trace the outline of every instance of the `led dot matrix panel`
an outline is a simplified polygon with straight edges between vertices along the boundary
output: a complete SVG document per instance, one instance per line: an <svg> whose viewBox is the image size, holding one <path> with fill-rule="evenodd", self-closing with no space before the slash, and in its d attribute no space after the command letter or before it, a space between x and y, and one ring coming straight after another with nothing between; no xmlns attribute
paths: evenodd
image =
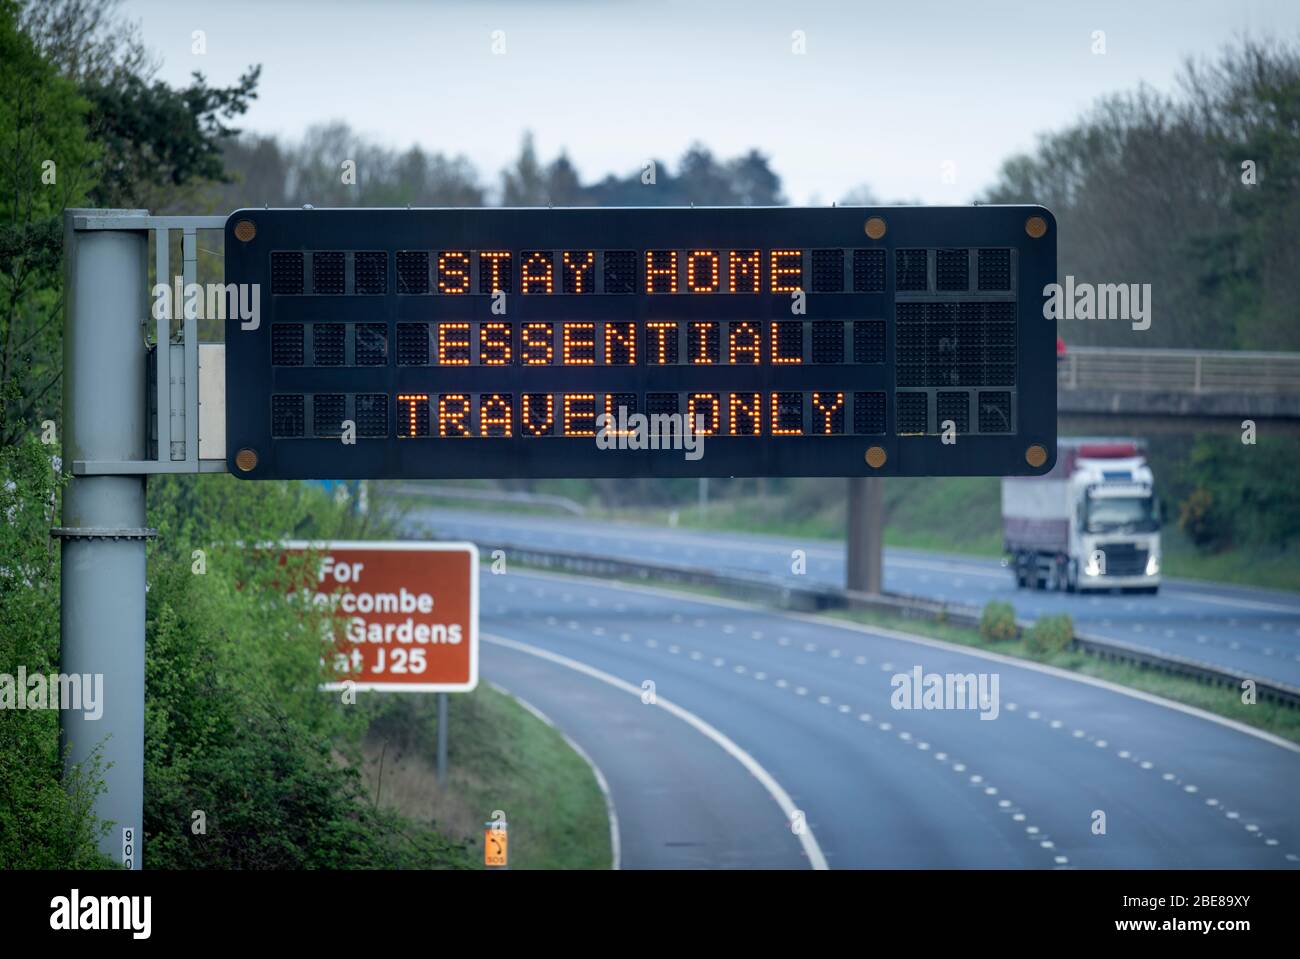
<svg viewBox="0 0 1300 959"><path fill-rule="evenodd" d="M227 444L231 472L242 478L380 478L720 476L997 475L1047 472L1056 458L1055 326L1042 315L1043 287L1056 280L1055 220L1032 205L964 208L431 209L242 210L226 224L226 282L258 285L260 310L255 322L231 315L226 326ZM703 456L691 460L679 449L604 449L596 442L602 413L630 428L639 416L675 414L703 426Z"/></svg>

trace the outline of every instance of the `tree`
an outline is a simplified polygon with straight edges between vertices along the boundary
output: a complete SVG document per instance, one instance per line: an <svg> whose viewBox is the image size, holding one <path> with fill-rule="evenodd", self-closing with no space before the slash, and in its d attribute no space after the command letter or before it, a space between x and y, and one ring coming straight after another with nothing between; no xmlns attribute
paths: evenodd
<svg viewBox="0 0 1300 959"><path fill-rule="evenodd" d="M10 445L37 421L56 416L59 405L62 237L61 210L83 204L94 186L93 165L100 153L88 136L86 119L90 106L73 85L40 56L33 41L18 29L15 4L0 1L0 87L6 94L0 101L0 443Z"/></svg>
<svg viewBox="0 0 1300 959"><path fill-rule="evenodd" d="M1164 95L1145 87L1098 101L1083 117L1062 130L1042 136L1036 151L1007 159L988 198L991 202L1036 202L1052 208L1058 221L1060 274L1095 283L1150 283L1154 302L1152 327L1137 335L1125 322L1061 321L1068 342L1155 347L1300 349L1300 330L1295 305L1300 293L1300 52L1277 41L1244 40L1225 48L1213 64L1186 63L1176 92Z"/></svg>
<svg viewBox="0 0 1300 959"><path fill-rule="evenodd" d="M400 153L369 142L345 123L337 121L310 127L300 141L284 143L274 137L246 136L225 143L222 158L230 180L207 190L206 206L225 213L243 206L297 206L309 203L317 207L386 206L481 206L485 198L475 170L466 158L427 152L415 145ZM344 180L345 163L351 162L355 176Z"/></svg>

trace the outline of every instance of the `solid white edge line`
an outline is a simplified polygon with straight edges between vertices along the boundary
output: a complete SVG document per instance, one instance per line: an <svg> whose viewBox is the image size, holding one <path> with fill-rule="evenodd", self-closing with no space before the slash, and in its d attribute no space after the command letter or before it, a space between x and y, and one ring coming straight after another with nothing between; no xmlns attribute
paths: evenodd
<svg viewBox="0 0 1300 959"><path fill-rule="evenodd" d="M762 613L771 616L782 616L859 633L871 634L973 656L1099 688L1196 717L1262 740L1290 752L1300 754L1300 744L1260 729L1204 710L1106 680L1019 658L883 627L746 603L739 601L628 583L604 581L589 577L545 572L529 569L519 574L573 582L581 581L607 588L620 589L652 595Z"/></svg>
<svg viewBox="0 0 1300 959"><path fill-rule="evenodd" d="M590 768L603 795L606 808L610 834L611 848L611 869L616 871L621 869L621 841L617 813L608 783L602 771L589 754L535 705L495 682L488 681L489 687L513 700L543 723L557 732L571 749L585 761Z"/></svg>
<svg viewBox="0 0 1300 959"><path fill-rule="evenodd" d="M711 740L741 764L766 790L785 814L787 829L798 809L789 795L774 778L748 753L723 733L690 711L656 694L655 705L688 724ZM483 633L483 641L502 646L546 660L573 670L640 698L642 692L641 688L587 664L535 646L491 634ZM814 870L825 870L829 868L826 858L814 836L811 827L805 821L803 831L794 833Z"/></svg>

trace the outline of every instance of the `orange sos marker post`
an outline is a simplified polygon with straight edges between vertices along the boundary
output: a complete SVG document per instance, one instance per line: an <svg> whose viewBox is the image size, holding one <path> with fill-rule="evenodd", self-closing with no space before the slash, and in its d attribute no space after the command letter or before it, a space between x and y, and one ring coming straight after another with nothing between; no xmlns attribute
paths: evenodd
<svg viewBox="0 0 1300 959"><path fill-rule="evenodd" d="M485 844L484 861L485 867L492 869L508 869L508 825L502 813L494 813L493 820L485 823Z"/></svg>

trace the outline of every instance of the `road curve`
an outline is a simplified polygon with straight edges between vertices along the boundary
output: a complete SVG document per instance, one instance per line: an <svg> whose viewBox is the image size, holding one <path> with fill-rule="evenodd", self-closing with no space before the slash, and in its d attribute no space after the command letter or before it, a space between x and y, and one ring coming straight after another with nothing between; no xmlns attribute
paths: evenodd
<svg viewBox="0 0 1300 959"><path fill-rule="evenodd" d="M832 868L901 867L1131 868L1164 867L1296 868L1300 857L1300 748L1142 696L1030 664L879 629L590 579L509 570L481 577L483 632L588 666L639 691L650 680L657 693L726 735L787 791ZM489 642L483 648L482 673L537 705L586 750L606 774L620 821L624 866L806 867L810 864L784 811L741 764L692 727L632 694L536 655ZM924 673L996 673L999 683L997 718L983 721L975 709L892 709L890 678L919 666Z"/></svg>
<svg viewBox="0 0 1300 959"><path fill-rule="evenodd" d="M1300 594L1177 580L1167 581L1159 595L1079 595L1016 590L1011 574L995 560L890 548L885 553L884 581L886 590L980 607L993 598L1011 602L1019 615L1034 618L1047 613L1069 612L1080 631L1149 649L1193 659L1300 687ZM495 512L476 512L418 507L407 512L408 527L442 537L474 539L485 551L500 543L586 552L633 560L702 567L718 571L781 578L791 582L842 585L844 580L843 545L825 541L713 531L656 528L632 524ZM797 577L791 570L794 550L806 552L806 573Z"/></svg>

